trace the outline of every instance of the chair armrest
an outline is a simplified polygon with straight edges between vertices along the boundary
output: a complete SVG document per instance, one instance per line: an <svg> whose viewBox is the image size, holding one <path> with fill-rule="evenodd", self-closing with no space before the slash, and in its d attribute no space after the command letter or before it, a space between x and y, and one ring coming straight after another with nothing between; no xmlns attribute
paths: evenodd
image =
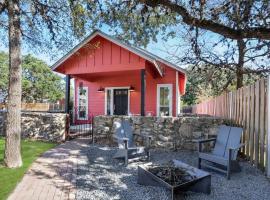
<svg viewBox="0 0 270 200"><path fill-rule="evenodd" d="M146 147L149 148L150 148L151 144L151 139L152 141L153 137L149 135L145 135L139 134L134 133L134 135L144 138L145 138L146 142Z"/></svg>
<svg viewBox="0 0 270 200"><path fill-rule="evenodd" d="M128 144L129 138L123 137L118 137L114 135L113 138L117 140L121 140L125 143L124 144L125 149L128 149Z"/></svg>
<svg viewBox="0 0 270 200"><path fill-rule="evenodd" d="M122 139L124 143L125 149L128 149L128 144L129 138L119 138Z"/></svg>
<svg viewBox="0 0 270 200"><path fill-rule="evenodd" d="M153 137L149 135L143 135L135 133L134 134L134 135L148 139L150 139L150 141Z"/></svg>
<svg viewBox="0 0 270 200"><path fill-rule="evenodd" d="M194 142L200 143L204 143L209 142L216 141L216 138L208 138L210 139L206 139L194 140Z"/></svg>
<svg viewBox="0 0 270 200"><path fill-rule="evenodd" d="M129 138L123 137L118 137L115 135L113 135L113 138L119 140L125 141L126 139L128 142Z"/></svg>
<svg viewBox="0 0 270 200"><path fill-rule="evenodd" d="M239 149L246 145L246 143L242 143L240 144L236 147L232 148L233 147L229 147L229 151L230 150L234 151Z"/></svg>
<svg viewBox="0 0 270 200"><path fill-rule="evenodd" d="M202 144L209 142L216 141L216 138L211 138L207 139L201 139L193 142L197 142L198 144L198 152L202 152Z"/></svg>

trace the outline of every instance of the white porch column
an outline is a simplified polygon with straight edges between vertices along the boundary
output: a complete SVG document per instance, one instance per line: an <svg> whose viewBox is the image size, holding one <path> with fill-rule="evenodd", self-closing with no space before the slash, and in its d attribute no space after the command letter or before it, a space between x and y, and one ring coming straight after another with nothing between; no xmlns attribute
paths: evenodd
<svg viewBox="0 0 270 200"><path fill-rule="evenodd" d="M270 113L269 115L270 111L270 76L268 76L267 81L267 164L266 169L267 173L267 177L270 178Z"/></svg>
<svg viewBox="0 0 270 200"><path fill-rule="evenodd" d="M178 116L180 114L181 110L181 99L180 99L181 97L179 89L179 75L177 70L176 73L176 116Z"/></svg>

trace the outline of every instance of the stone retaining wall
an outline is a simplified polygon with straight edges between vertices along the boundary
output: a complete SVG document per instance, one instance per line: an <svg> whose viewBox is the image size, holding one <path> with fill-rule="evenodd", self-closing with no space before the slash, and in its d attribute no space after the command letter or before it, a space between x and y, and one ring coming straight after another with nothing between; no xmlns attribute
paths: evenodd
<svg viewBox="0 0 270 200"><path fill-rule="evenodd" d="M227 123L223 119L214 117L206 116L193 116L171 117L157 117L125 116L96 116L94 119L94 136L96 141L98 142L102 141L107 143L116 145L112 136L115 131L114 122L119 121L123 119L127 119L131 124L136 134L151 135L153 138L153 143L152 143L154 147L170 149L181 149L194 150L197 148L194 142L195 139L213 137L216 133L218 126L223 123ZM136 143L141 143L140 137L135 137Z"/></svg>
<svg viewBox="0 0 270 200"><path fill-rule="evenodd" d="M36 140L50 141L57 142L61 142L65 140L66 124L66 118L67 118L66 114L62 113L58 113L28 112L22 112L22 138L28 138ZM3 112L0 112L0 136L4 136L5 132L5 128L6 112L1 111Z"/></svg>

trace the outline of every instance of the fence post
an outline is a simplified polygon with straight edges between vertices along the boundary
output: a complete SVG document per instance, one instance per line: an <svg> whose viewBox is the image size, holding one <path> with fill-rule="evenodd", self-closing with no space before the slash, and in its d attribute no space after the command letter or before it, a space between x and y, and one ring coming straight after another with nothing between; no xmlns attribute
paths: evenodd
<svg viewBox="0 0 270 200"><path fill-rule="evenodd" d="M267 167L266 165L267 169L267 177L269 177L270 179L270 114L269 116L270 110L270 76L268 76L267 79Z"/></svg>

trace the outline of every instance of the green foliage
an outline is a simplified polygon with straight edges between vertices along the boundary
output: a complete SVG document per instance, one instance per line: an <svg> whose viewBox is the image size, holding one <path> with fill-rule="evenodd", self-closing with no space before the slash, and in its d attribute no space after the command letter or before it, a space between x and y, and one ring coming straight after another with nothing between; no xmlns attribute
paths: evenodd
<svg viewBox="0 0 270 200"><path fill-rule="evenodd" d="M236 76L234 72L227 69L216 68L211 65L209 66L203 65L199 66L190 66L187 68L188 74L188 79L186 87L186 95L182 96L182 100L184 105L193 105L200 102L212 97L221 95L223 92L227 92L236 89ZM244 85L248 85L253 83L261 77L260 75L246 74L243 81Z"/></svg>
<svg viewBox="0 0 270 200"><path fill-rule="evenodd" d="M2 52L0 52L0 73L1 71L0 76L0 95L1 97L6 95L7 93L8 74L8 58L7 54L6 54Z"/></svg>
<svg viewBox="0 0 270 200"><path fill-rule="evenodd" d="M49 101L54 102L63 98L64 94L64 85L61 78L57 75L53 73L46 63L30 55L23 56L22 71L23 76L22 85L22 100L26 102L31 102L36 101L41 102L45 100ZM1 73L0 78L0 90L6 94L8 83L8 56L5 52L0 52L0 69Z"/></svg>

